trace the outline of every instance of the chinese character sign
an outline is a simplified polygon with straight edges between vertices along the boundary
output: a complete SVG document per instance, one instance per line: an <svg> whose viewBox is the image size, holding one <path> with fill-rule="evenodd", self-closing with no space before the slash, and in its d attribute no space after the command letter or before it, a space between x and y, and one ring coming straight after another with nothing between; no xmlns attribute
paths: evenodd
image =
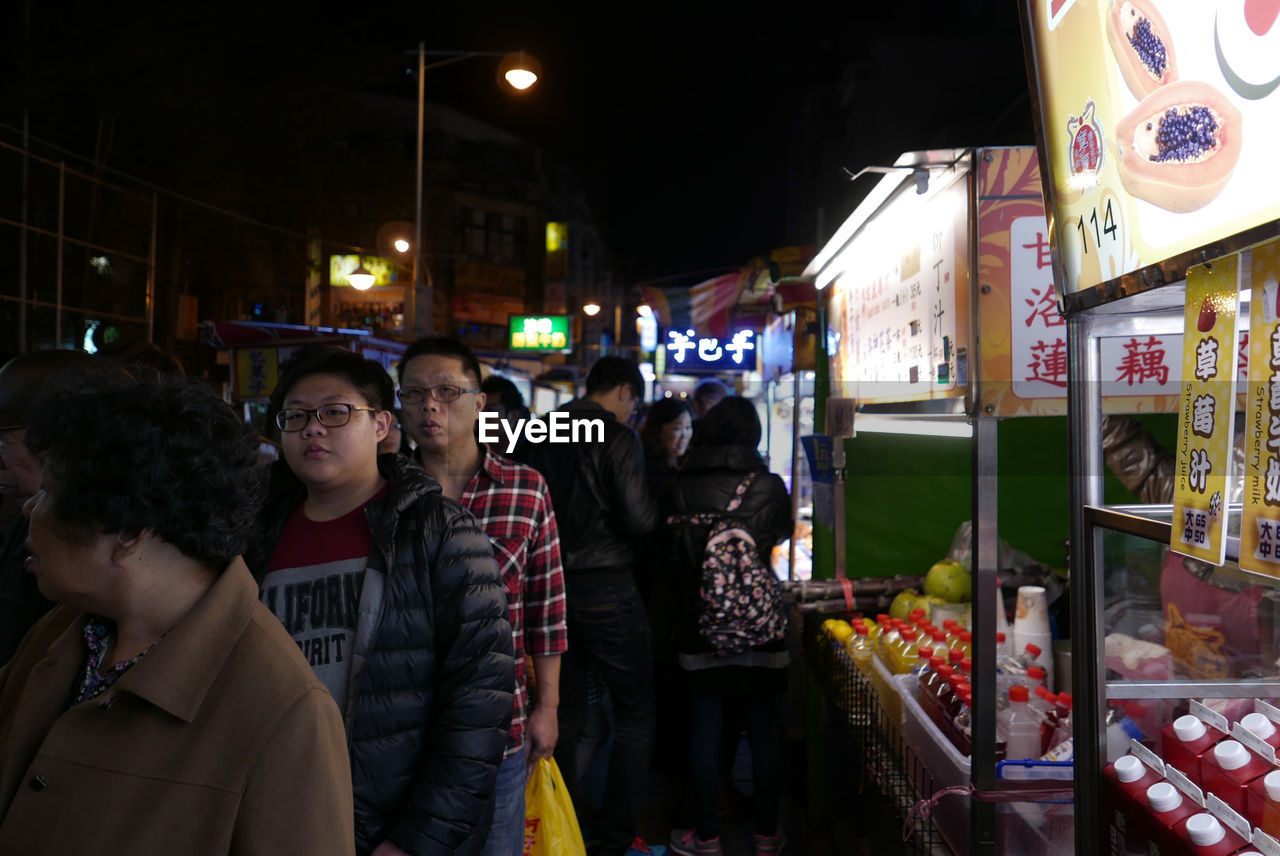
<svg viewBox="0 0 1280 856"><path fill-rule="evenodd" d="M235 377L235 394L237 398L244 399L265 398L269 396L276 385L279 354L275 346L266 348L239 348L234 351Z"/></svg>
<svg viewBox="0 0 1280 856"><path fill-rule="evenodd" d="M1239 257L1234 255L1205 265L1193 266L1187 273L1186 308L1182 346L1183 362L1178 432L1177 473L1171 550L1220 565L1226 557L1226 513L1225 492L1231 476L1235 405L1236 360L1238 349L1235 326L1238 303Z"/></svg>
<svg viewBox="0 0 1280 856"><path fill-rule="evenodd" d="M1052 398L1065 397L1067 377L1066 327L1064 318L1059 314L1048 241L1049 228L1043 215L1017 217L1010 225L1010 257L1013 389L1020 398Z"/></svg>
<svg viewBox="0 0 1280 856"><path fill-rule="evenodd" d="M1246 408L1244 500L1239 563L1242 568L1280 578L1280 305L1280 243L1274 241L1252 249L1252 289L1248 379Z"/></svg>
<svg viewBox="0 0 1280 856"><path fill-rule="evenodd" d="M567 316L509 316L509 345L512 350L562 352L572 349L571 322Z"/></svg>
<svg viewBox="0 0 1280 856"><path fill-rule="evenodd" d="M737 330L727 338L700 335L692 329L669 331L665 346L665 370L672 374L707 372L743 372L755 370L757 363L756 351L757 345L755 331L748 329Z"/></svg>

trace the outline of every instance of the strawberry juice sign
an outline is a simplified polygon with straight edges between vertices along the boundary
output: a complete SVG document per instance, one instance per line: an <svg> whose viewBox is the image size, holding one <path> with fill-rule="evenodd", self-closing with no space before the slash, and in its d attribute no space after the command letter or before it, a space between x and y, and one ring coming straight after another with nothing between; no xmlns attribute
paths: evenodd
<svg viewBox="0 0 1280 856"><path fill-rule="evenodd" d="M1226 486L1231 482L1232 444L1236 407L1235 384L1235 325L1238 303L1239 255L1231 255L1219 260L1189 269L1187 279L1183 350L1182 405L1179 412L1173 527L1170 550L1216 564L1223 564L1226 547Z"/></svg>
<svg viewBox="0 0 1280 856"><path fill-rule="evenodd" d="M1273 167L1274 142L1280 130L1280 4L1272 0L1193 2L1186 0L1023 0L1027 7L1043 136L1049 166L1044 184L1054 216L1053 246L1061 285L1071 293L1280 218L1280 172Z"/></svg>

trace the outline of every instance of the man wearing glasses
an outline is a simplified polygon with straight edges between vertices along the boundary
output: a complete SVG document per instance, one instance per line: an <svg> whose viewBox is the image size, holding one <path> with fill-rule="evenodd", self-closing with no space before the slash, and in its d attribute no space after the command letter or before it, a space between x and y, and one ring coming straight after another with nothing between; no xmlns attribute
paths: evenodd
<svg viewBox="0 0 1280 856"><path fill-rule="evenodd" d="M647 778L654 737L655 717L650 625L636 586L637 543L657 525L657 509L647 487L642 448L637 435L626 423L643 397L643 378L635 362L614 356L600 357L586 379L586 396L565 406L572 420L602 420L603 443L526 443L516 452L547 479L561 536L567 598L568 649L563 661L559 743L555 756L576 803L580 805L578 741L588 716L586 670L593 665L605 682L614 710L614 739L601 809L600 853L615 856L628 851L645 801ZM642 841L634 850L647 853Z"/></svg>
<svg viewBox="0 0 1280 856"><path fill-rule="evenodd" d="M512 461L476 440L477 415L485 408L486 397L481 391L481 368L472 351L460 341L444 337L426 337L409 346L398 367L404 429L417 445L417 462L443 486L444 494L472 512L492 543L502 573L514 643L516 681L513 717L496 787L494 821L483 853L487 856L518 856L524 852L525 811L524 792L526 765L552 756L557 740L560 660L566 646L563 577L556 523L545 481L534 469ZM537 690L536 704L530 710L524 658L526 651L532 658Z"/></svg>
<svg viewBox="0 0 1280 856"><path fill-rule="evenodd" d="M283 461L277 462L259 539L247 559L260 581L263 602L276 614L337 702L346 727L352 768L357 853L377 856L476 853L485 839L496 772L505 748L515 679L505 595L489 542L470 513L442 495L438 484L399 455L377 453L393 418L394 392L390 378L379 364L339 348L307 348L287 366L270 402L282 439Z"/></svg>

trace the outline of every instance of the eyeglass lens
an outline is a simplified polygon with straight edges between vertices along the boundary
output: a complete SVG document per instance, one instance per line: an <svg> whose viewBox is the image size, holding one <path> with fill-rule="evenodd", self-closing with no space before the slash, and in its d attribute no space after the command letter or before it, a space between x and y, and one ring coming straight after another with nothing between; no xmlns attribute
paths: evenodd
<svg viewBox="0 0 1280 856"><path fill-rule="evenodd" d="M299 431L305 427L311 415L315 414L317 422L324 427L341 427L349 422L351 414L351 405L338 403L314 409L290 409L281 411L277 416L277 423L281 430L288 432Z"/></svg>

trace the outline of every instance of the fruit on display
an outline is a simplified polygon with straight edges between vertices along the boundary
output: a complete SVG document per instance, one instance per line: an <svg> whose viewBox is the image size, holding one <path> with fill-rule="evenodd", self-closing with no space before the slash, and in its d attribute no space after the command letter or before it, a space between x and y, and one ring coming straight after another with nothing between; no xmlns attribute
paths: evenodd
<svg viewBox="0 0 1280 856"><path fill-rule="evenodd" d="M972 581L970 572L960 563L950 559L943 559L932 566L926 575L923 586L926 595L950 603L962 603L971 601Z"/></svg>
<svg viewBox="0 0 1280 856"><path fill-rule="evenodd" d="M1159 88L1177 80L1177 69L1175 56L1167 25L1154 4L1148 0L1111 0L1107 23L1107 37L1122 76L1133 93L1140 101Z"/></svg>
<svg viewBox="0 0 1280 856"><path fill-rule="evenodd" d="M916 606L916 601L920 594L913 588L909 588L903 590L896 595L892 601L889 608L889 614L891 618L905 619Z"/></svg>
<svg viewBox="0 0 1280 856"><path fill-rule="evenodd" d="M1147 97L1119 123L1116 131L1119 171L1123 186L1130 194L1166 210L1182 213L1198 210L1216 198L1230 177L1239 159L1241 147L1242 119L1240 112L1222 93L1205 82L1184 80L1168 84Z"/></svg>

